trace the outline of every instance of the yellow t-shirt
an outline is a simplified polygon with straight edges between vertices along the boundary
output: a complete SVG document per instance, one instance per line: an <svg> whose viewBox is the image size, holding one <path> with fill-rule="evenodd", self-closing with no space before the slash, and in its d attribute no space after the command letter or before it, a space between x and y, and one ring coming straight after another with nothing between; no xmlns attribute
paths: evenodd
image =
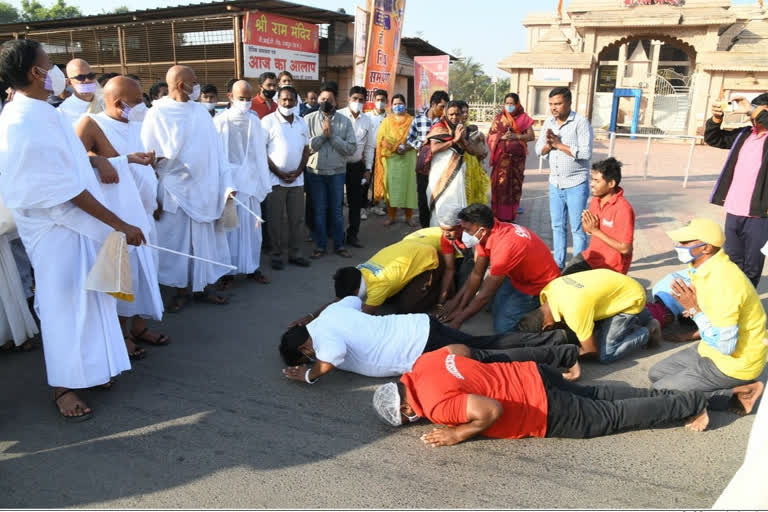
<svg viewBox="0 0 768 512"><path fill-rule="evenodd" d="M719 252L694 271L690 271L697 296L697 301L701 309L708 317L713 327L725 328L734 325L738 325L738 339L734 352L729 355L724 354L702 341L698 344L698 353L703 357L710 358L721 372L728 376L743 380L752 380L760 375L765 365L768 349L762 341L766 336L766 314L755 288L741 270L729 258L722 249Z"/></svg>
<svg viewBox="0 0 768 512"><path fill-rule="evenodd" d="M443 237L443 233L441 227L428 227L416 231L404 237L403 241L409 240L424 243L433 247L437 250L439 255L441 252L441 241ZM464 257L463 253L454 247L454 255L458 258L462 258Z"/></svg>
<svg viewBox="0 0 768 512"><path fill-rule="evenodd" d="M357 266L365 280L367 291L366 304L372 306L380 306L389 298L395 295L414 278L425 271L437 268L439 263L437 251L429 245L418 241L404 240L382 249L366 262Z"/></svg>
<svg viewBox="0 0 768 512"><path fill-rule="evenodd" d="M608 269L597 269L559 277L543 288L540 294L541 303L548 303L556 322L562 320L574 331L580 341L586 340L593 334L595 322L614 316L620 313L637 314L644 309L646 301L646 292L640 283L627 276Z"/></svg>

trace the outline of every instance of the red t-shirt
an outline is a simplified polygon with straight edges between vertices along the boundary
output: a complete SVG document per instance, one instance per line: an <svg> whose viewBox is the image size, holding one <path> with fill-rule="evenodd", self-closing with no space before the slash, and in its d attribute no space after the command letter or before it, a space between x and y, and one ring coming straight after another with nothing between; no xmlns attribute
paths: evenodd
<svg viewBox="0 0 768 512"><path fill-rule="evenodd" d="M445 255L454 254L456 250L462 251L466 249L466 247L460 240L456 240L452 241L447 239L443 234L440 239L440 245L441 253Z"/></svg>
<svg viewBox="0 0 768 512"><path fill-rule="evenodd" d="M553 280L560 276L560 271L552 256L548 247L536 234L524 227L513 223L506 223L497 220L485 244L476 246L475 251L477 257L485 256L490 258L490 274L494 276L507 276L514 288L523 293L531 296L538 295L543 288Z"/></svg>
<svg viewBox="0 0 768 512"><path fill-rule="evenodd" d="M468 422L466 410L468 396L472 394L491 398L501 403L504 412L501 417L482 434L488 437L504 438L542 437L546 436L547 418L547 397L536 362L482 363L466 357L449 354L446 348L422 354L415 362L412 371L402 375L401 382L406 386L407 400L417 414L428 419L434 423L453 426Z"/></svg>
<svg viewBox="0 0 768 512"><path fill-rule="evenodd" d="M623 189L619 187L618 193L602 206L599 198L593 197L589 206L589 211L597 217L600 223L600 230L609 237L623 243L633 244L635 217L633 209L624 196ZM588 248L581 254L592 269L609 269L627 275L632 259L632 253L623 255L595 236L592 236Z"/></svg>
<svg viewBox="0 0 768 512"><path fill-rule="evenodd" d="M271 101L271 106L267 104L260 94L257 94L252 100L251 109L257 113L260 119L262 119L271 113L277 111L277 105L275 101Z"/></svg>

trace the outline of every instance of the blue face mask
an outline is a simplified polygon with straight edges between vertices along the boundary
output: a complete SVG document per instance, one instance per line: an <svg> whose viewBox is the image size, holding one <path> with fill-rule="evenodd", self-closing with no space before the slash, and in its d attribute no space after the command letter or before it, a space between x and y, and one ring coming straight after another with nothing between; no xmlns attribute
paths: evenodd
<svg viewBox="0 0 768 512"><path fill-rule="evenodd" d="M516 107L517 106L511 105L505 105L505 109L508 113L512 113L515 111Z"/></svg>
<svg viewBox="0 0 768 512"><path fill-rule="evenodd" d="M399 105L395 105L392 107L392 111L397 114L401 114L405 112L406 108L405 105L401 104L397 104Z"/></svg>

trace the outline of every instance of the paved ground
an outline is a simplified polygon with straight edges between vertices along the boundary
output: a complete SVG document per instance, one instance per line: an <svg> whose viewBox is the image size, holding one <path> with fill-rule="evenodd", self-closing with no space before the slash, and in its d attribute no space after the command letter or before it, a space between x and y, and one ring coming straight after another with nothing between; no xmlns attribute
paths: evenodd
<svg viewBox="0 0 768 512"><path fill-rule="evenodd" d="M0 371L6 391L0 398L0 507L376 507L697 508L710 507L741 462L753 417L740 418L724 413L712 413L711 429L698 435L677 427L623 434L591 440L532 439L513 441L478 439L453 448L427 449L417 438L431 427L421 423L394 431L378 421L370 407L373 387L384 381L337 372L311 387L282 379L276 344L287 323L331 297L333 269L349 262L332 256L308 269L269 272L274 282L268 286L237 282L228 307L192 305L180 315L169 315L161 328L174 339L170 346L155 349L119 380L112 392L91 392L86 396L96 411L94 420L79 425L64 424L58 417L45 384L41 352L0 356ZM705 202L725 154L710 148L697 148L693 176L686 190L680 186L688 149L670 145L655 146L649 180L639 177L644 143L618 142L616 155L626 162L625 190L637 213L635 256L631 274L649 288L651 282L678 265L663 231L697 214L719 219L721 212ZM646 372L652 364L681 347L666 342L659 350L644 352L613 365L585 364L584 380L647 386ZM545 178L532 158L524 192L523 221L550 243ZM362 238L370 248L354 250L354 264L408 232L403 224L384 229L381 217L366 221ZM490 332L490 317L482 314L464 328L477 334Z"/></svg>

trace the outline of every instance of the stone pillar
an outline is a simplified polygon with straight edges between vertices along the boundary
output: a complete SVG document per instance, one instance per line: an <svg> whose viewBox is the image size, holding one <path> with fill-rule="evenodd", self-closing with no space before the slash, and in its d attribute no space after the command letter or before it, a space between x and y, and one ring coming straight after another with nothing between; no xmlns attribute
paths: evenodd
<svg viewBox="0 0 768 512"><path fill-rule="evenodd" d="M618 63L617 70L616 81L615 88L622 88L624 80L626 68L627 50L627 43L621 45L619 49Z"/></svg>
<svg viewBox="0 0 768 512"><path fill-rule="evenodd" d="M648 80L647 93L647 105L644 114L644 126L653 126L653 119L655 95L655 83L658 70L660 51L662 45L662 41L652 40L651 43L651 67Z"/></svg>

